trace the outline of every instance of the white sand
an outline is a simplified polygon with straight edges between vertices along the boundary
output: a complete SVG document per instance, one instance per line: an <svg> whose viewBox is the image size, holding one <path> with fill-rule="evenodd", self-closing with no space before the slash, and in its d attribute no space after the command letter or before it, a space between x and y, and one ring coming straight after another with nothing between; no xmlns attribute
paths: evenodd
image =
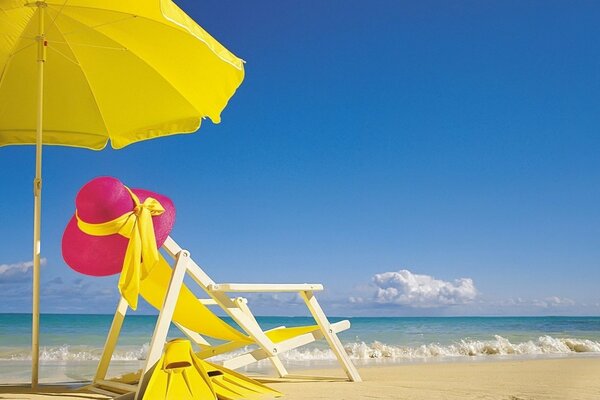
<svg viewBox="0 0 600 400"><path fill-rule="evenodd" d="M507 361L448 363L374 367L360 368L364 381L360 383L338 382L277 383L271 385L285 394L284 400L316 399L329 400L401 399L412 400L591 400L600 400L600 357ZM102 396L79 393L68 393L63 390L61 394L28 393L25 388L0 387L0 399L68 399L73 400L88 399L102 399ZM332 375L332 370L321 371L321 375Z"/></svg>
<svg viewBox="0 0 600 400"><path fill-rule="evenodd" d="M491 399L514 400L600 400L600 358L571 358L563 359L432 364L364 368L360 370L364 380L360 383L312 383L276 384L272 386L285 393L287 400L308 399L395 399L418 400L476 400Z"/></svg>

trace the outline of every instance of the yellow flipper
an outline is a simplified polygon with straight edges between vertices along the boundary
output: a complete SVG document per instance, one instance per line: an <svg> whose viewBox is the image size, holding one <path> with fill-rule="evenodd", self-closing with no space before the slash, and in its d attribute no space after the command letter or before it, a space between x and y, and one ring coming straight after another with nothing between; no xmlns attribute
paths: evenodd
<svg viewBox="0 0 600 400"><path fill-rule="evenodd" d="M281 393L268 387L263 384L236 372L200 359L195 355L189 341L184 339L175 339L167 343L164 354L157 363L144 393L143 400L189 400L193 399L206 400L216 399L223 400L233 400L256 399L264 397L281 397Z"/></svg>
<svg viewBox="0 0 600 400"><path fill-rule="evenodd" d="M216 394L205 370L195 362L192 357L193 353L189 341L181 339L176 339L167 343L164 354L157 363L144 393L143 400L190 400L194 399L213 400L217 398Z"/></svg>
<svg viewBox="0 0 600 400"><path fill-rule="evenodd" d="M255 380L234 371L198 358L194 353L193 357L196 363L203 366L203 368L207 373L210 378L214 390L220 400L255 399L265 397L281 397L283 394Z"/></svg>

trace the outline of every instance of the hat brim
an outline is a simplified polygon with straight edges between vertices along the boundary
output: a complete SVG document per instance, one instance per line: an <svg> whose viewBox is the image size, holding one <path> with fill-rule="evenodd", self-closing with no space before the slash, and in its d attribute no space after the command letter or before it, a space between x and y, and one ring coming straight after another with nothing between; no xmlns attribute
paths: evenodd
<svg viewBox="0 0 600 400"><path fill-rule="evenodd" d="M95 236L87 234L79 229L75 215L73 215L66 228L62 240L62 254L65 261L72 269L83 274L94 276L106 276L121 273L124 258L129 239L117 234L105 236ZM152 217L157 248L160 248L171 232L175 221L175 208L173 203L168 197L142 189L131 189L139 198L141 202L150 197L158 200L165 210L162 214Z"/></svg>

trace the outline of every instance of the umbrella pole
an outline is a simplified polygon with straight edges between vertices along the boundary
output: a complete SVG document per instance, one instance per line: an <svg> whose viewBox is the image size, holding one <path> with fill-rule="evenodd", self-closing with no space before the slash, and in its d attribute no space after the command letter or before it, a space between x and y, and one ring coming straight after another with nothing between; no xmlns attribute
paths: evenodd
<svg viewBox="0 0 600 400"><path fill-rule="evenodd" d="M40 257L41 245L40 241L41 221L41 202L42 180L42 140L43 118L43 97L44 65L46 58L46 46L44 24L44 18L46 3L41 1L37 2L39 21L39 34L36 39L38 43L38 54L37 58L38 70L37 113L36 136L36 166L34 184L34 220L33 243L33 287L32 291L33 295L32 302L32 368L31 385L33 389L38 385L39 377L39 321L40 263Z"/></svg>

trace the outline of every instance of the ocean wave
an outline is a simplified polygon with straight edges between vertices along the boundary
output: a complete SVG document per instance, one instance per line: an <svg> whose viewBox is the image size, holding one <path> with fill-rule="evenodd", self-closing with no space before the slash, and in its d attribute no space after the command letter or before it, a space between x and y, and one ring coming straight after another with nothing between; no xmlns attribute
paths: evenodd
<svg viewBox="0 0 600 400"><path fill-rule="evenodd" d="M102 348L91 348L88 346L80 346L63 345L59 346L42 346L40 349L40 361L95 361L100 360L102 352ZM149 345L148 343L141 346L129 346L126 348L117 348L112 356L112 360L119 361L128 361L145 360ZM13 349L11 350L0 350L0 360L4 359L15 360L31 360L31 352L27 349Z"/></svg>
<svg viewBox="0 0 600 400"><path fill-rule="evenodd" d="M435 359L434 358L487 356L502 355L540 355L590 353L600 353L600 342L585 339L565 338L556 338L549 336L542 336L537 339L524 342L514 343L499 335L495 335L493 340L480 340L464 339L448 345L433 343L416 346L408 346L390 345L376 341L369 344L362 342L349 343L345 345L346 352L352 359L361 360L379 359L402 360ZM298 349L282 354L282 358L292 361L335 360L335 356L331 350L327 349Z"/></svg>
<svg viewBox="0 0 600 400"><path fill-rule="evenodd" d="M349 344L345 346L347 352L353 359L426 359L440 357L464 357L506 355L536 355L590 353L600 353L600 342L585 339L565 338L556 338L549 336L542 336L535 340L517 343L513 343L501 336L495 335L493 340L476 340L464 339L452 344L444 345L434 343L412 347L408 346L397 346L376 342L369 344L362 342Z"/></svg>
<svg viewBox="0 0 600 400"><path fill-rule="evenodd" d="M586 339L568 338L557 338L549 336L542 336L535 340L513 343L506 338L496 335L490 340L481 340L465 339L446 345L434 343L412 346L391 345L376 341L371 343L361 342L352 342L345 345L346 351L351 358L357 360L389 359L398 361L458 357L492 356L499 355L540 355L590 353L600 353L600 342ZM40 352L40 361L95 361L100 359L102 349L85 346L77 346L64 345L60 346L41 347ZM312 347L308 346L281 354L281 359L292 362L329 361L336 360L332 350ZM136 361L145 359L149 347L148 343L140 346L117 347L112 359L116 361ZM24 348L15 349L0 348L0 360L31 360L29 349ZM232 353L213 358L214 361L221 361L231 357ZM248 348L236 350L232 355L239 355L247 352Z"/></svg>

